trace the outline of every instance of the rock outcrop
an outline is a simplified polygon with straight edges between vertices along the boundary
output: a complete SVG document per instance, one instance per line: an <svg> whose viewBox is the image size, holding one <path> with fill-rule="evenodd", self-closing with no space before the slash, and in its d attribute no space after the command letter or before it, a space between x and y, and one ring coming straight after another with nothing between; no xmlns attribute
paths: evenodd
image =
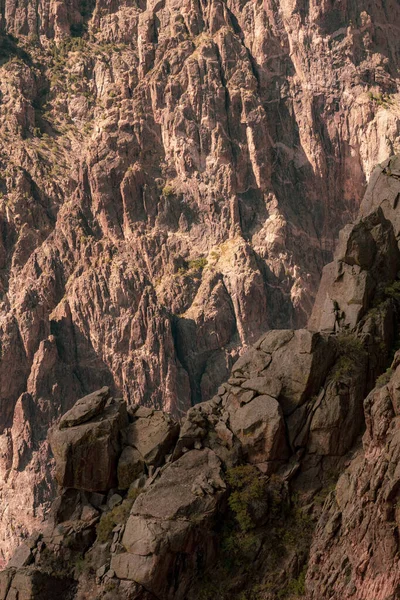
<svg viewBox="0 0 400 600"><path fill-rule="evenodd" d="M88 491L100 491L112 488L117 484L117 462L120 452L120 441L121 431L127 423L126 404L122 401L112 401L106 406L109 389L105 388L80 400L61 420L58 427L49 431L49 441L56 460L56 468L55 475L58 483L61 487L77 489Z"/></svg>
<svg viewBox="0 0 400 600"><path fill-rule="evenodd" d="M307 578L307 587L310 599L351 597L357 600L372 598L379 600L396 599L400 593L398 537L400 478L398 465L400 456L399 421L399 354L396 355L392 368L387 377L388 383L374 389L366 399L364 405L367 428L363 438L363 444L339 479L335 489L326 500L323 512L314 535Z"/></svg>
<svg viewBox="0 0 400 600"><path fill-rule="evenodd" d="M316 599L395 600L400 591L397 525L400 486L398 422L400 407L400 352L394 353L400 329L400 256L394 227L379 204L342 232L334 262L325 269L308 329L285 329L265 332L234 364L229 377L210 400L191 407L179 423L162 411L139 406L132 410L105 388L78 401L51 430L50 437L60 487L46 526L21 544L0 576L0 600L41 599L48 589L59 590L77 600L216 600L298 598ZM380 177L387 177L382 166Z"/></svg>
<svg viewBox="0 0 400 600"><path fill-rule="evenodd" d="M106 385L132 407L139 404L181 415L193 404L212 397L241 353L270 328L303 327L309 316L323 265L331 259L338 230L355 216L374 164L384 161L399 148L399 8L397 0L349 0L338 3L298 0L176 2L170 0L160 3L3 0L0 19L0 506L0 562L5 562L17 540L35 529L54 496L52 465L46 440L48 427L80 397ZM391 193L397 185L394 166L390 175ZM20 502L28 509L21 515Z"/></svg>

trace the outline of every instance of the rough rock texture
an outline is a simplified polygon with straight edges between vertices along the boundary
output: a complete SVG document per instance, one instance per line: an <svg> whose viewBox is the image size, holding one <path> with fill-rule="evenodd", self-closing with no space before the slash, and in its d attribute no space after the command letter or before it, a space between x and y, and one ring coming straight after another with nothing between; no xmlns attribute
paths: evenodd
<svg viewBox="0 0 400 600"><path fill-rule="evenodd" d="M174 446L179 433L179 426L170 416L162 412L140 407L133 413L134 421L124 430L123 435L125 444L134 448L139 452L146 464L156 467L160 466L166 454L170 453Z"/></svg>
<svg viewBox="0 0 400 600"><path fill-rule="evenodd" d="M64 415L62 417L59 423L59 428L62 429L79 425L88 421L99 414L102 413L107 401L110 396L109 388L105 387L100 390L93 393L81 399Z"/></svg>
<svg viewBox="0 0 400 600"><path fill-rule="evenodd" d="M62 579L54 577L31 568L20 569L15 573L8 571L0 573L0 600L29 600L32 598L39 600L48 600L52 598L62 597L67 598L73 593L76 585L73 580Z"/></svg>
<svg viewBox="0 0 400 600"><path fill-rule="evenodd" d="M3 561L17 539L32 530L55 491L50 479L46 432L49 424L71 407L76 398L107 385L132 405L139 403L180 414L193 403L210 398L229 371L241 348L255 341L267 328L305 325L323 265L330 259L339 227L354 215L373 165L388 158L399 146L399 6L396 0L305 1L170 0L160 3L4 0L0 16L0 506L0 556Z"/></svg>
<svg viewBox="0 0 400 600"><path fill-rule="evenodd" d="M336 260L325 267L309 324L310 329L333 331L336 329L347 328L353 329L359 320L366 312L378 285L384 285L395 278L400 266L400 255L392 223L386 219L380 206L377 210L362 219L354 226L349 226L341 232L338 248L336 252Z"/></svg>
<svg viewBox="0 0 400 600"><path fill-rule="evenodd" d="M166 597L171 595L171 578L173 572L174 581L173 585L175 598L184 596L193 577L192 573L199 560L209 563L213 555L213 541L210 535L210 522L217 512L222 497L227 487L222 478L221 462L212 450L203 450L191 450L166 469L147 493L140 495L134 504L125 528L121 543L127 552L115 555L111 561L111 568L119 578L132 580L142 585L158 597Z"/></svg>
<svg viewBox="0 0 400 600"><path fill-rule="evenodd" d="M332 303L341 299L340 316L327 327L327 301L319 291L312 317L313 329L279 330L265 332L234 364L227 382L221 385L212 399L191 407L179 425L164 412L141 406L127 412L103 389L78 401L51 430L50 439L60 486L47 523L35 534L23 541L0 576L4 600L13 600L17 591L27 600L37 600L55 578L72 600L269 600L289 599L326 600L343 598L393 600L399 597L398 507L400 490L400 438L398 431L400 412L400 350L393 356L400 330L400 256L392 223L383 215L383 207L371 206L372 210L342 232L334 262L324 273L321 288ZM347 264L346 285L355 290L361 280L370 283L357 310L344 292L338 298L334 295ZM41 581L43 586L33 590L31 582Z"/></svg>
<svg viewBox="0 0 400 600"><path fill-rule="evenodd" d="M400 585L398 540L400 484L399 460L400 456L399 417L400 383L399 353L395 359L393 373L387 385L375 389L365 400L364 407L367 428L363 438L363 445L340 478L335 489L326 501L323 513L316 529L310 559L307 581L310 599L318 599L327 597L336 599L349 597L359 600L373 598L377 600L397 599L400 594Z"/></svg>
<svg viewBox="0 0 400 600"><path fill-rule="evenodd" d="M58 483L61 487L81 489L87 491L99 491L111 489L117 482L117 460L120 453L120 444L121 430L127 423L126 406L123 401L111 401L104 409L108 393L104 394L102 389L98 394L93 394L82 399L62 418L58 427L49 430L49 440L53 454L56 460L55 476ZM96 409L94 412L94 398L97 398ZM99 415L99 409L102 404L103 409Z"/></svg>

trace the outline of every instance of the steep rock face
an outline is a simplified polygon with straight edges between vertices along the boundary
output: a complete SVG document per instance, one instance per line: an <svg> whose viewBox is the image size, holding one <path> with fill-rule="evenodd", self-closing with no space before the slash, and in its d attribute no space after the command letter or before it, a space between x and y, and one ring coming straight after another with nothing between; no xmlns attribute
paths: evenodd
<svg viewBox="0 0 400 600"><path fill-rule="evenodd" d="M210 524L215 518L226 488L221 469L222 465L215 453L208 449L203 451L195 450L188 452L166 469L149 491L138 498L135 502L125 528L121 543L127 552L113 555L110 566L118 578L134 581L159 597L171 596L171 586L176 597L184 596L192 582L193 574L199 561L209 564L215 553Z"/></svg>
<svg viewBox="0 0 400 600"><path fill-rule="evenodd" d="M399 7L397 2L347 0L336 7L327 2L251 2L221 1L166 3L38 2L5 0L1 11L0 70L0 343L0 454L1 506L0 552L6 555L19 535L30 531L53 495L45 436L50 423L69 408L76 398L107 384L131 405L139 403L180 413L193 403L211 397L230 369L243 345L253 343L267 328L305 324L323 265L330 258L338 229L355 214L371 167L398 149L398 35ZM28 509L24 517L18 509L21 497Z"/></svg>
<svg viewBox="0 0 400 600"><path fill-rule="evenodd" d="M400 593L398 539L400 476L398 467L400 452L399 425L399 357L397 353L393 367L393 373L388 384L373 391L367 398L364 405L367 429L363 439L363 445L340 478L335 489L326 501L323 514L316 529L310 559L307 581L311 599L352 597L356 600L370 599L385 600L398 598Z"/></svg>
<svg viewBox="0 0 400 600"><path fill-rule="evenodd" d="M93 415L93 405L91 401L94 395L82 399L80 404L69 411L61 421L59 428L49 430L49 441L56 460L56 467L55 476L58 484L62 487L92 491L100 491L113 487L117 482L117 460L120 453L120 431L127 423L126 404L122 401L112 401L106 406L103 401L100 405L103 409ZM65 427L66 422L71 423L73 411L77 416L78 423L71 424ZM87 406L86 418L82 416L82 406Z"/></svg>
<svg viewBox="0 0 400 600"><path fill-rule="evenodd" d="M341 232L339 243L336 253L336 260L325 267L309 324L310 329L334 331L344 328L353 329L367 310L378 285L383 286L395 279L400 267L400 252L398 248L392 223L386 219L380 206L354 226L349 226Z"/></svg>
<svg viewBox="0 0 400 600"><path fill-rule="evenodd" d="M0 600L13 600L16 593L26 593L26 600L38 600L54 579L76 600L215 600L238 600L244 597L265 600L301 596L310 600L340 598L395 600L399 593L397 528L399 485L397 418L399 413L400 359L398 351L390 369L377 379L389 363L400 327L399 250L393 227L379 207L344 230L335 260L323 277L336 273L340 282L343 264L360 267L347 272L348 286L357 286L361 274L374 281L361 310L354 311L351 301L341 306L343 317L327 331L281 329L265 333L234 363L228 380L211 400L192 406L179 425L163 412L140 406L121 419L121 403L110 397L107 387L78 401L52 428L50 437L61 485L46 526L19 545L6 570L0 574ZM93 467L96 455L104 463L107 452L122 483L118 490L111 479L97 476L109 473L108 464L98 472ZM118 452L103 432L110 419L110 410L119 415L112 436L119 444ZM323 323L327 302L317 302L313 315L316 323ZM331 296L337 285L336 279L320 286ZM376 280L379 265L384 265L382 282ZM94 481L82 477L82 463ZM23 587L40 580L41 588ZM366 427L361 448L359 436Z"/></svg>

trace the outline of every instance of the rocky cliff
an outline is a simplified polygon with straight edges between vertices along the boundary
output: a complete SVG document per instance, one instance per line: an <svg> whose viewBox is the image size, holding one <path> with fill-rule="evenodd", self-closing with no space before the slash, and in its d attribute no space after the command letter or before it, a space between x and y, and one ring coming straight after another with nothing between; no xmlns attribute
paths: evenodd
<svg viewBox="0 0 400 600"><path fill-rule="evenodd" d="M79 400L49 431L49 440L56 462L56 478L59 488L48 522L21 544L0 576L0 600L45 600L63 595L74 600L238 600L319 599L396 600L400 593L399 549L400 439L398 433L400 402L400 259L397 205L400 194L400 158L392 157L374 171L358 220L342 229L333 262L325 267L308 328L273 330L262 335L234 364L229 377L211 400L193 406L179 423L163 411L142 406L130 407L105 387Z"/></svg>
<svg viewBox="0 0 400 600"><path fill-rule="evenodd" d="M4 0L0 8L0 500L0 560L5 561L16 542L39 522L55 493L46 429L80 397L105 385L131 407L137 404L168 410L177 417L194 403L211 398L241 352L270 328L304 326L309 315L323 265L330 260L338 230L355 215L373 166L399 149L399 6L396 0L293 1L289 0L242 1L230 0L138 2Z"/></svg>

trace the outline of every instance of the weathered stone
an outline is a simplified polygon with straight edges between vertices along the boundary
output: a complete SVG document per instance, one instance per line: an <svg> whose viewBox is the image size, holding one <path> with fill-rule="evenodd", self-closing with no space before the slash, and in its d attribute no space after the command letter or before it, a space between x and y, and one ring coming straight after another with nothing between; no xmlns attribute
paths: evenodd
<svg viewBox="0 0 400 600"><path fill-rule="evenodd" d="M285 438L285 426L282 411L276 399L270 396L262 395L243 406L237 409L235 407L230 414L230 427L233 433L238 437L241 442L248 461L254 464L258 463L276 461L283 461L288 455L288 451Z"/></svg>
<svg viewBox="0 0 400 600"><path fill-rule="evenodd" d="M256 377L270 364L271 360L271 356L270 356L258 351L255 347L252 347L244 353L232 367L232 375L237 379Z"/></svg>
<svg viewBox="0 0 400 600"><path fill-rule="evenodd" d="M17 568L26 566L30 564L33 560L32 550L26 543L22 542L16 550L8 563L7 567L15 567Z"/></svg>
<svg viewBox="0 0 400 600"><path fill-rule="evenodd" d="M192 450L166 468L159 479L143 494L136 500L126 526L122 541L127 553L112 557L111 567L119 578L135 580L157 596L162 596L167 593L169 584L166 575L172 569L181 574L180 594L188 584L186 577L187 567L183 570L179 556L185 555L185 560L191 563L196 560L197 553L201 553L206 564L212 552L207 535L207 529L210 519L217 509L225 490L225 484L221 476L221 463L212 451L205 449L200 451Z"/></svg>
<svg viewBox="0 0 400 600"><path fill-rule="evenodd" d="M115 506L119 505L122 501L122 497L118 494L113 494L107 503L110 510L112 510Z"/></svg>
<svg viewBox="0 0 400 600"><path fill-rule="evenodd" d="M96 570L96 577L101 578L103 577L108 569L108 565L106 563Z"/></svg>
<svg viewBox="0 0 400 600"><path fill-rule="evenodd" d="M294 330L272 330L263 335L260 339L256 342L255 347L262 350L264 352L271 354L283 346L290 342L294 335Z"/></svg>
<svg viewBox="0 0 400 600"><path fill-rule="evenodd" d="M110 489L116 485L117 461L119 450L119 433L127 419L125 403L114 401L100 414L89 422L74 427L70 427L60 430L56 425L49 433L49 440L56 459L56 477L60 486L91 491L100 491Z"/></svg>
<svg viewBox="0 0 400 600"><path fill-rule="evenodd" d="M0 572L0 600L6 600L7 596L15 571L14 569L6 569L1 571Z"/></svg>
<svg viewBox="0 0 400 600"><path fill-rule="evenodd" d="M303 330L274 332L272 336L270 331L259 342L264 351L270 353L271 360L268 368L263 375L271 380L272 391L276 394L280 386L279 401L285 415L290 413L307 399L317 393L335 357L335 345L333 341L318 334L302 329Z"/></svg>
<svg viewBox="0 0 400 600"><path fill-rule="evenodd" d="M344 455L351 447L363 424L363 410L364 388L362 379L364 375L364 369L361 369L357 378L356 373L350 386L341 386L334 382L329 384L322 399L314 409L310 424L308 444L308 452L320 455Z"/></svg>
<svg viewBox="0 0 400 600"><path fill-rule="evenodd" d="M82 510L81 517L80 517L82 521L86 521L89 522L95 519L99 516L99 514L97 510L91 506L85 505Z"/></svg>
<svg viewBox="0 0 400 600"><path fill-rule="evenodd" d="M375 167L370 177L369 184L360 207L360 216L363 217L367 216L379 207L381 208L386 218L392 223L396 237L398 237L400 230L400 223L398 206L400 186L399 169L400 156L393 156L388 158Z"/></svg>
<svg viewBox="0 0 400 600"><path fill-rule="evenodd" d="M5 575L0 574L0 600L48 600L51 598L57 598L60 593L61 596L73 593L77 583L71 578L59 578L40 571L31 567L26 567L17 570L14 574L13 571L6 571ZM2 586L6 590L6 585L9 586L6 596L1 595L3 593Z"/></svg>
<svg viewBox="0 0 400 600"><path fill-rule="evenodd" d="M399 392L392 384L392 380L398 377L398 365L388 384L372 391L365 401L366 432L363 438L363 447L353 454L352 459L338 480L334 492L327 498L313 538L306 584L310 599L316 600L329 594L333 597L353 598L359 600L374 598L397 598L399 589L397 528L393 525L399 518L398 500L400 487L400 449L399 418L392 408L398 401Z"/></svg>
<svg viewBox="0 0 400 600"><path fill-rule="evenodd" d="M161 411L152 411L147 416L138 418L131 424L126 429L123 433L124 443L135 448L139 452L146 464L155 466L159 466L164 461L165 455L172 451L179 434L179 425L169 416Z"/></svg>
<svg viewBox="0 0 400 600"><path fill-rule="evenodd" d="M30 531L42 518L38 500L51 495L53 478L45 441L48 426L87 390L107 385L118 387L126 402L164 407L178 416L195 401L211 398L240 352L269 328L303 325L309 313L324 262L329 259L338 229L355 211L374 163L384 161L399 144L397 104L398 75L397 26L400 11L396 0L299 1L206 1L200 12L188 0L159 2L93 2L53 0L3 0L1 18L6 56L1 66L0 150L3 158L0 206L0 336L1 340L0 389L1 472L2 500L9 508L1 514L1 552L8 555L21 530ZM386 203L398 220L398 163L394 160L383 164L368 196ZM51 82L51 93L46 96L46 119L37 111L43 102L43 77ZM33 399L28 407L15 404L25 391ZM54 44L62 57L54 68ZM91 36L70 40L87 29ZM21 470L10 471L10 461Z"/></svg>
<svg viewBox="0 0 400 600"><path fill-rule="evenodd" d="M154 413L154 409L144 406L140 406L140 405L136 407L135 408L133 412L134 416L138 418L144 418L151 417Z"/></svg>
<svg viewBox="0 0 400 600"><path fill-rule="evenodd" d="M97 508L105 503L106 498L105 494L101 494L96 492L92 492L89 496L90 503L96 508Z"/></svg>
<svg viewBox="0 0 400 600"><path fill-rule="evenodd" d="M335 256L336 260L325 267L314 307L308 325L311 330L318 331L338 331L343 328L353 329L364 315L374 294L378 282L383 284L396 278L400 265L400 253L391 222L387 220L380 207L375 211L361 219L354 226L349 226L343 231L341 240Z"/></svg>
<svg viewBox="0 0 400 600"><path fill-rule="evenodd" d="M261 395L265 394L273 397L278 398L282 388L282 383L278 378L266 377L257 377L251 379L245 380L242 384L242 388L254 391Z"/></svg>
<svg viewBox="0 0 400 600"><path fill-rule="evenodd" d="M88 421L101 413L104 409L107 401L110 397L110 392L108 387L105 387L82 398L76 402L72 409L63 415L58 425L60 429L76 426Z"/></svg>
<svg viewBox="0 0 400 600"><path fill-rule="evenodd" d="M137 449L130 446L124 448L118 461L118 488L122 490L128 489L131 484L142 475L144 471L145 463L140 453Z"/></svg>

